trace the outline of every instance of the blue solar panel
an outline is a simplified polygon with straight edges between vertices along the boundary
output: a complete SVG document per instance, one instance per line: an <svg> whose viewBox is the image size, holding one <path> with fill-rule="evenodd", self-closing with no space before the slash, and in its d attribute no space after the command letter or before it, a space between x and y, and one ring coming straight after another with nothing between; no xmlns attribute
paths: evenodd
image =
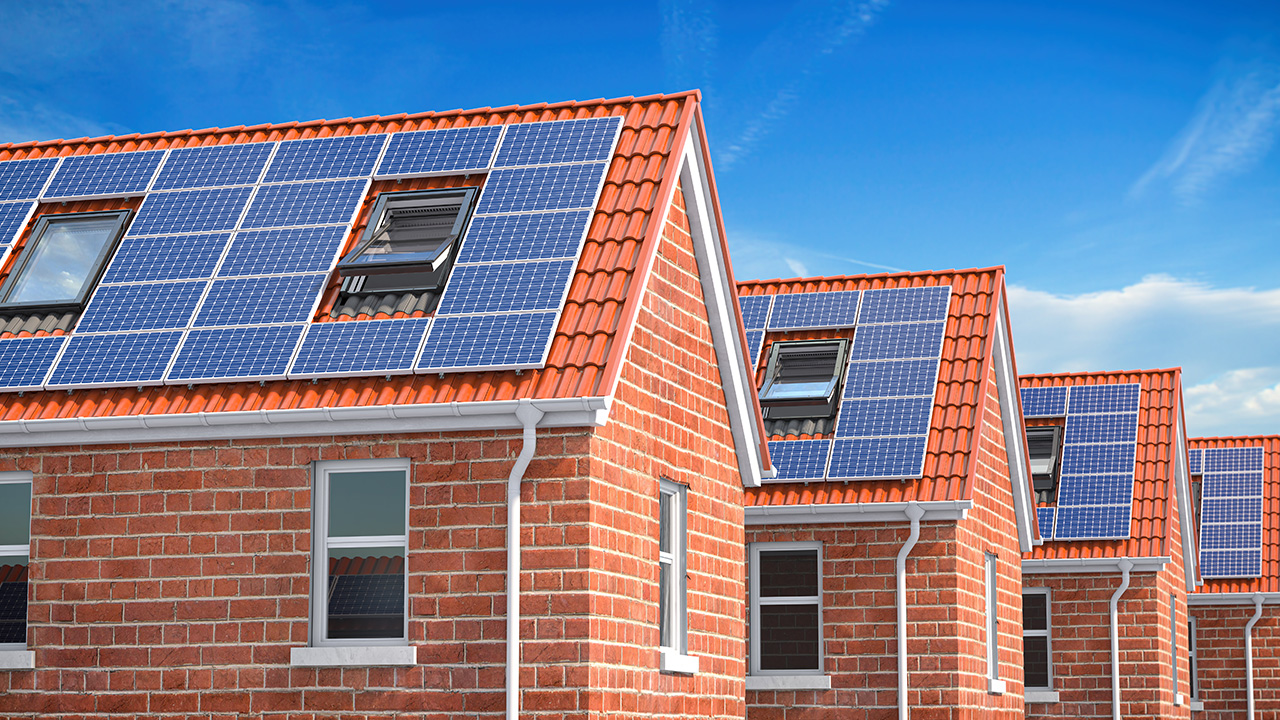
<svg viewBox="0 0 1280 720"><path fill-rule="evenodd" d="M1064 386L1052 387L1022 388L1020 392L1022 401L1024 417L1058 417L1065 416L1068 392L1069 388Z"/></svg>
<svg viewBox="0 0 1280 720"><path fill-rule="evenodd" d="M0 203L0 249L15 241L18 235L24 228L37 203L28 202L14 202L12 203Z"/></svg>
<svg viewBox="0 0 1280 720"><path fill-rule="evenodd" d="M84 335L71 337L47 384L49 388L76 386L140 385L159 383L184 331L158 332L128 333L101 335Z"/></svg>
<svg viewBox="0 0 1280 720"><path fill-rule="evenodd" d="M209 282L201 280L195 281L100 286L89 302L75 330L76 333L171 329L186 328Z"/></svg>
<svg viewBox="0 0 1280 720"><path fill-rule="evenodd" d="M1260 470L1252 472L1228 473L1213 473L1206 476L1202 482L1202 497L1206 499L1216 497L1263 496L1263 474Z"/></svg>
<svg viewBox="0 0 1280 720"><path fill-rule="evenodd" d="M1246 497L1206 498L1202 500L1201 522L1206 524L1221 523L1261 522L1262 512L1262 496Z"/></svg>
<svg viewBox="0 0 1280 720"><path fill-rule="evenodd" d="M153 193L148 196L127 233L133 236L209 232L233 229L242 213L253 188L239 187L231 188Z"/></svg>
<svg viewBox="0 0 1280 720"><path fill-rule="evenodd" d="M1190 449L1188 452L1188 470L1189 474L1198 475L1203 473L1203 449Z"/></svg>
<svg viewBox="0 0 1280 720"><path fill-rule="evenodd" d="M1114 505L1112 506L1084 506L1058 507L1054 539L1059 540L1092 539L1111 539L1128 538L1130 534L1131 507L1127 505Z"/></svg>
<svg viewBox="0 0 1280 720"><path fill-rule="evenodd" d="M324 273L306 275L221 279L214 281L194 323L196 327L304 322L310 319L326 278Z"/></svg>
<svg viewBox="0 0 1280 720"><path fill-rule="evenodd" d="M1064 443L1070 444L1091 443L1135 443L1137 438L1137 413L1118 413L1114 414L1069 415L1066 423Z"/></svg>
<svg viewBox="0 0 1280 720"><path fill-rule="evenodd" d="M1053 529L1056 507L1037 507L1037 517L1039 528L1039 532L1042 539L1051 539L1053 536Z"/></svg>
<svg viewBox="0 0 1280 720"><path fill-rule="evenodd" d="M432 325L417 368L422 371L437 372L471 369L489 369L538 366L542 364L557 320L557 312L451 317L438 317Z"/></svg>
<svg viewBox="0 0 1280 720"><path fill-rule="evenodd" d="M854 362L849 365L843 393L844 398L899 397L925 395L932 397L935 390L938 370L938 361L934 359L922 360Z"/></svg>
<svg viewBox="0 0 1280 720"><path fill-rule="evenodd" d="M1118 444L1102 444L1068 445L1064 443L1061 465L1061 473L1064 477L1070 475L1127 474L1132 478L1137 447L1132 443Z"/></svg>
<svg viewBox="0 0 1280 720"><path fill-rule="evenodd" d="M610 117L513 124L508 126L494 166L503 167L559 163L602 161L610 159L622 117Z"/></svg>
<svg viewBox="0 0 1280 720"><path fill-rule="evenodd" d="M276 143L248 143L239 144L175 149L171 151L152 188L158 190L205 188L256 184Z"/></svg>
<svg viewBox="0 0 1280 720"><path fill-rule="evenodd" d="M37 159L0 162L0 201L29 200L37 198L57 164L57 158L41 158Z"/></svg>
<svg viewBox="0 0 1280 720"><path fill-rule="evenodd" d="M758 296L740 296L739 300L744 326L748 330L763 330L767 327L768 317L774 295L760 295Z"/></svg>
<svg viewBox="0 0 1280 720"><path fill-rule="evenodd" d="M1202 577L1257 577L1260 573L1260 559L1256 556L1261 546L1263 511L1264 451L1261 446L1248 447L1212 448L1194 451L1197 463L1203 469L1200 538Z"/></svg>
<svg viewBox="0 0 1280 720"><path fill-rule="evenodd" d="M1244 523L1206 523L1201 526L1200 539L1200 546L1204 549L1218 549L1233 550L1257 548L1261 547L1262 522Z"/></svg>
<svg viewBox="0 0 1280 720"><path fill-rule="evenodd" d="M1235 447L1233 448L1210 448L1205 450L1203 470L1205 474L1221 472L1263 471L1263 447Z"/></svg>
<svg viewBox="0 0 1280 720"><path fill-rule="evenodd" d="M1257 577L1261 575L1261 549L1248 550L1216 551L1202 551L1200 562L1202 577Z"/></svg>
<svg viewBox="0 0 1280 720"><path fill-rule="evenodd" d="M947 318L951 290L950 286L866 290L857 324L936 321L941 321Z"/></svg>
<svg viewBox="0 0 1280 720"><path fill-rule="evenodd" d="M164 151L146 151L109 153L66 157L55 174L53 180L43 194L46 199L131 194L138 194L146 191L157 168L164 157Z"/></svg>
<svg viewBox="0 0 1280 720"><path fill-rule="evenodd" d="M103 278L102 283L137 282L205 278L211 277L224 250L231 237L230 233L165 236L126 237L119 246Z"/></svg>
<svg viewBox="0 0 1280 720"><path fill-rule="evenodd" d="M262 327L191 330L166 378L168 382L231 380L259 380L282 379L303 332L305 325L279 325Z"/></svg>
<svg viewBox="0 0 1280 720"><path fill-rule="evenodd" d="M882 438L838 438L833 442L832 457L827 476L832 479L912 478L922 476L927 436L917 436Z"/></svg>
<svg viewBox="0 0 1280 720"><path fill-rule="evenodd" d="M289 372L290 377L307 377L331 375L354 375L411 372L422 340L430 323L428 318L314 323L309 326L304 340Z"/></svg>
<svg viewBox="0 0 1280 720"><path fill-rule="evenodd" d="M1072 476L1064 476L1058 490L1057 502L1059 506L1088 505L1131 505L1133 490L1133 473L1121 473Z"/></svg>
<svg viewBox="0 0 1280 720"><path fill-rule="evenodd" d="M750 363L749 371L754 371L755 366L759 364L759 359L764 340L765 330L750 330L746 331L747 347Z"/></svg>
<svg viewBox="0 0 1280 720"><path fill-rule="evenodd" d="M770 459L776 472L776 478L782 480L803 480L824 478L832 444L832 440L793 440L791 441L772 441L768 442Z"/></svg>
<svg viewBox="0 0 1280 720"><path fill-rule="evenodd" d="M389 177L450 172L481 171L488 168L501 133L501 126L484 126L394 133L375 175L382 177Z"/></svg>
<svg viewBox="0 0 1280 720"><path fill-rule="evenodd" d="M237 234L229 252L218 272L221 277L248 275L328 271L348 232L348 227L332 227L283 229L260 231L243 231Z"/></svg>
<svg viewBox="0 0 1280 720"><path fill-rule="evenodd" d="M1136 383L1101 385L1077 386L1070 387L1068 410L1070 414L1138 412L1140 396L1140 385Z"/></svg>
<svg viewBox="0 0 1280 720"><path fill-rule="evenodd" d="M945 328L944 322L889 325L878 325L859 327L856 331L849 358L855 361L860 360L940 358L942 340Z"/></svg>
<svg viewBox="0 0 1280 720"><path fill-rule="evenodd" d="M365 192L367 180L347 180L343 181L297 183L260 187L241 226L246 229L310 225L339 224L350 224Z"/></svg>
<svg viewBox="0 0 1280 720"><path fill-rule="evenodd" d="M912 435L922 435L928 432L929 420L933 405L932 395L927 397L876 399L846 399L840 403L835 437L866 437Z"/></svg>
<svg viewBox="0 0 1280 720"><path fill-rule="evenodd" d="M543 262L512 263L455 267L437 311L437 315L450 315L493 312L510 312L557 309L561 306L574 266L573 261L547 261Z"/></svg>
<svg viewBox="0 0 1280 720"><path fill-rule="evenodd" d="M568 258L577 257L592 214L590 210L546 213L477 217L472 220L457 260L458 263L473 263Z"/></svg>
<svg viewBox="0 0 1280 720"><path fill-rule="evenodd" d="M775 297L768 324L770 330L781 331L823 328L847 328L856 325L860 291L839 291L835 292L820 292L779 295Z"/></svg>
<svg viewBox="0 0 1280 720"><path fill-rule="evenodd" d="M361 135L282 141L262 182L268 183L307 180L325 180L364 177L371 175L388 136L384 134Z"/></svg>
<svg viewBox="0 0 1280 720"><path fill-rule="evenodd" d="M66 336L44 336L0 339L0 389L11 391L39 389L67 338Z"/></svg>
<svg viewBox="0 0 1280 720"><path fill-rule="evenodd" d="M497 170L489 174L476 210L476 214L513 213L525 213L535 211L592 208L607 166L601 162L591 164L551 166Z"/></svg>

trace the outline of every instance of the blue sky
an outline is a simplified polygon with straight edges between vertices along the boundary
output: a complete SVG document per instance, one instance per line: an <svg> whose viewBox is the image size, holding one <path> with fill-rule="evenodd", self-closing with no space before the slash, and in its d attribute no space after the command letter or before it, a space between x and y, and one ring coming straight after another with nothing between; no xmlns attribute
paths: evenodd
<svg viewBox="0 0 1280 720"><path fill-rule="evenodd" d="M0 21L10 30L0 60L0 142L635 95L700 87L735 269L740 278L1006 265L1019 370L1033 372L1183 366L1191 434L1280 433L1280 148L1280 8L1269 2L1005 3L887 0L732 3L661 0L655 3L251 3L232 0L135 0L124 13L117 4L51 1L0 5Z"/></svg>

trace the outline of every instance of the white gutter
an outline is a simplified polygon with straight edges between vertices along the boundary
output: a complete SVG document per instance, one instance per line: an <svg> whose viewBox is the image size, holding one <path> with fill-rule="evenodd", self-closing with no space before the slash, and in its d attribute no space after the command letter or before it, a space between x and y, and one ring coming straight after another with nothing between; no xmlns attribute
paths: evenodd
<svg viewBox="0 0 1280 720"><path fill-rule="evenodd" d="M848 503L772 506L757 506L745 508L745 522L747 526L874 522L897 522L910 520L912 508L918 509L922 521L957 521L965 518L973 505L972 500L956 501L933 501Z"/></svg>
<svg viewBox="0 0 1280 720"><path fill-rule="evenodd" d="M506 593L506 720L518 720L520 701L519 677L520 641L519 637L521 552L520 543L520 492L521 482L536 449L536 426L545 414L529 400L522 400L515 412L523 426L523 437L521 450L509 475L507 486L507 523L506 534L507 556Z"/></svg>
<svg viewBox="0 0 1280 720"><path fill-rule="evenodd" d="M1259 597L1264 603L1273 604L1280 603L1280 593L1271 592L1269 593L1199 593L1188 595L1187 600L1188 605L1197 606L1226 605L1253 605Z"/></svg>
<svg viewBox="0 0 1280 720"><path fill-rule="evenodd" d="M905 580L906 568L906 558L918 541L920 530L920 521L926 512L916 504L910 504L904 511L911 523L909 536L897 556L896 564L897 628L898 714L899 720L909 720L908 691L907 649L906 584Z"/></svg>
<svg viewBox="0 0 1280 720"><path fill-rule="evenodd" d="M1244 629L1245 657L1246 667L1247 716L1249 720L1255 720L1255 703L1252 634L1253 627L1261 617L1263 610L1264 597L1260 594L1256 594L1253 599L1255 606L1255 613L1247 623Z"/></svg>
<svg viewBox="0 0 1280 720"><path fill-rule="evenodd" d="M1122 577L1120 586L1111 597L1109 602L1110 618L1110 636L1112 688L1112 714L1113 720L1121 720L1120 697L1118 605L1120 597L1128 589L1130 582L1130 571L1134 564L1127 559L1122 559L1118 564Z"/></svg>
<svg viewBox="0 0 1280 720"><path fill-rule="evenodd" d="M1104 573L1125 572L1123 568L1126 564L1132 572L1144 573L1161 571L1172 559L1167 556L1153 556L1149 557L1072 558L1028 559L1022 561L1022 571L1023 575L1034 574L1065 573Z"/></svg>

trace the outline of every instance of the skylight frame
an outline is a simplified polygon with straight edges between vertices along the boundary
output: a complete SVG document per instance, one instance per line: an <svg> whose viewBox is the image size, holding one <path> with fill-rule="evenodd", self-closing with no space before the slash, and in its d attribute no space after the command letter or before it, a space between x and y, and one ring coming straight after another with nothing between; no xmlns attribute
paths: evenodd
<svg viewBox="0 0 1280 720"><path fill-rule="evenodd" d="M840 400L840 388L849 356L850 341L846 339L822 339L814 340L780 341L772 343L765 375L765 380L758 393L765 419L810 418L830 417L834 415ZM836 347L831 369L831 376L821 390L804 395L779 396L775 393L789 383L779 382L779 374L784 371L788 355L795 356L811 353L830 346Z"/></svg>
<svg viewBox="0 0 1280 720"><path fill-rule="evenodd" d="M461 187L384 193L379 194L360 239L354 248L339 260L337 268L343 278L398 273L426 274L439 271L456 251L476 204L477 187ZM455 201L459 204L459 209L449 233L439 246L434 256L425 260L419 257L401 260L374 260L365 254L378 238L379 231L392 203L407 203L421 202L423 207L451 205Z"/></svg>
<svg viewBox="0 0 1280 720"><path fill-rule="evenodd" d="M47 214L39 217L8 275L0 286L0 312L29 312L82 310L104 274L109 260L114 254L134 213L131 209L95 212ZM78 294L71 299L61 300L45 300L26 302L9 302L9 297L26 272L46 233L53 225L114 217L115 224L109 231L110 237L102 246L86 273Z"/></svg>

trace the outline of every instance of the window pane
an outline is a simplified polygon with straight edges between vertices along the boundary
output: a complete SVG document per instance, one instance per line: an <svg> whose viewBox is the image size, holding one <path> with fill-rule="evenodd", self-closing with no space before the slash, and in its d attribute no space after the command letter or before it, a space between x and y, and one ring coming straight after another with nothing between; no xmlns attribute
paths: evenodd
<svg viewBox="0 0 1280 720"><path fill-rule="evenodd" d="M819 630L818 626L819 610L817 604L798 604L794 605L766 605L760 607L760 669L765 670L818 670L819 646Z"/></svg>
<svg viewBox="0 0 1280 720"><path fill-rule="evenodd" d="M660 563L659 588L659 613L660 647L671 647L672 619L671 615L673 610L670 600L671 574L671 563Z"/></svg>
<svg viewBox="0 0 1280 720"><path fill-rule="evenodd" d="M43 231L6 300L13 303L46 302L74 300L85 286L103 248L112 238L119 219L111 217L56 221L52 222Z"/></svg>
<svg viewBox="0 0 1280 720"><path fill-rule="evenodd" d="M669 493L663 492L659 494L659 551L663 553L671 553L671 538L672 534L671 521L671 511L673 495Z"/></svg>
<svg viewBox="0 0 1280 720"><path fill-rule="evenodd" d="M403 547L369 547L331 550L329 554L329 583L327 591L328 637L332 639L357 638L400 638L404 636L405 582L405 560Z"/></svg>
<svg viewBox="0 0 1280 720"><path fill-rule="evenodd" d="M1023 595L1024 617L1024 630L1044 630L1048 629L1047 620L1047 595L1040 593L1029 593Z"/></svg>
<svg viewBox="0 0 1280 720"><path fill-rule="evenodd" d="M31 484L27 482L19 483L0 483L0 545L28 545L31 507Z"/></svg>
<svg viewBox="0 0 1280 720"><path fill-rule="evenodd" d="M26 638L28 560L26 556L0 556L0 644L7 643L25 644Z"/></svg>
<svg viewBox="0 0 1280 720"><path fill-rule="evenodd" d="M1048 637L1024 637L1024 678L1025 686L1029 688L1047 688L1049 684L1049 666Z"/></svg>
<svg viewBox="0 0 1280 720"><path fill-rule="evenodd" d="M771 386L766 399L783 399L817 397L825 397L830 384L830 376L819 381L813 382L776 382Z"/></svg>
<svg viewBox="0 0 1280 720"><path fill-rule="evenodd" d="M329 473L329 537L343 537L405 534L406 514L406 480L404 471L370 471Z"/></svg>
<svg viewBox="0 0 1280 720"><path fill-rule="evenodd" d="M769 551L760 553L760 593L762 597L810 597L818 595L818 582L817 549L787 551Z"/></svg>

